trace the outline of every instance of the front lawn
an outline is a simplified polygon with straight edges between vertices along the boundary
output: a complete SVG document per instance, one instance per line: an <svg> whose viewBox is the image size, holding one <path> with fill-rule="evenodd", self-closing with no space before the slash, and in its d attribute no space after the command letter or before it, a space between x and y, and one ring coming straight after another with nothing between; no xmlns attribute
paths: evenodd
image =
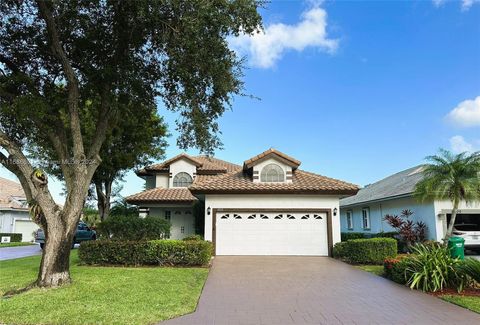
<svg viewBox="0 0 480 325"><path fill-rule="evenodd" d="M150 324L194 311L208 273L207 268L164 268L156 267L144 268L100 267L78 266L77 250L73 250L71 257L71 272L73 280L72 284L61 288L48 290L36 288L10 298L1 298L0 303L0 323L44 324ZM38 271L40 256L35 256L0 262L0 293L24 287L34 280Z"/></svg>
<svg viewBox="0 0 480 325"><path fill-rule="evenodd" d="M375 275L382 276L384 275L384 269L383 265L357 265L355 267L364 271L375 274Z"/></svg>
<svg viewBox="0 0 480 325"><path fill-rule="evenodd" d="M480 296L473 296L451 295L444 295L446 296L441 296L441 299L463 307L478 313L480 313Z"/></svg>
<svg viewBox="0 0 480 325"><path fill-rule="evenodd" d="M24 242L11 242L9 243L2 243L0 244L0 248L9 247L26 246L36 245L34 243Z"/></svg>

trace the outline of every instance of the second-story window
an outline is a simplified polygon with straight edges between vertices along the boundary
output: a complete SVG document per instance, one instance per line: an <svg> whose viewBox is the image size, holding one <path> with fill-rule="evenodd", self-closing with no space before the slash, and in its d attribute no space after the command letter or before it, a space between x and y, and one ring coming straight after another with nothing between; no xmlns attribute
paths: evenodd
<svg viewBox="0 0 480 325"><path fill-rule="evenodd" d="M262 168L260 178L261 182L284 182L285 178L283 169L279 166L275 164L269 164Z"/></svg>
<svg viewBox="0 0 480 325"><path fill-rule="evenodd" d="M174 178L173 179L173 187L187 187L191 185L193 181L192 177L187 173L183 172L179 172L181 173L176 174Z"/></svg>

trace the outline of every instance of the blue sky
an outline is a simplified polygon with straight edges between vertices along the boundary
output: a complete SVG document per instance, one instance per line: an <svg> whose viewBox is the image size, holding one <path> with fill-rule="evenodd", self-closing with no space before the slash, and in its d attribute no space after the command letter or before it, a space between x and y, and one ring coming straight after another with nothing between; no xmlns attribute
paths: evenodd
<svg viewBox="0 0 480 325"><path fill-rule="evenodd" d="M224 149L216 152L218 158L240 163L272 146L302 161L303 169L363 185L373 182L393 173L421 163L424 157L435 152L441 147L457 151L480 150L480 1L333 1L329 2L307 1L274 1L261 11L265 25L265 32L257 36L230 40L233 49L248 57L248 68L245 73L246 92L261 99L235 98L232 111L227 111L220 121ZM168 157L178 154L174 129L175 116L159 105L159 112L164 115L172 131L167 152ZM131 194L142 190L144 182L133 174L128 173L122 194ZM55 183L51 187L59 202L64 200L58 195L62 185ZM12 175L2 168L0 176L13 179Z"/></svg>

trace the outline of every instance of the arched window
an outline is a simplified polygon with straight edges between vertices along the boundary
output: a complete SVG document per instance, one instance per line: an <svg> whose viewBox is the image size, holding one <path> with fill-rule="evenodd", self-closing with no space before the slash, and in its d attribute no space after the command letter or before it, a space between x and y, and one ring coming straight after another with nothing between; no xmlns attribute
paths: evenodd
<svg viewBox="0 0 480 325"><path fill-rule="evenodd" d="M285 178L284 172L282 168L279 166L275 164L269 164L262 168L260 180L261 179L262 182L284 182Z"/></svg>
<svg viewBox="0 0 480 325"><path fill-rule="evenodd" d="M173 180L173 187L187 187L191 185L193 181L191 176L189 174L184 172L179 172L181 173L176 174Z"/></svg>

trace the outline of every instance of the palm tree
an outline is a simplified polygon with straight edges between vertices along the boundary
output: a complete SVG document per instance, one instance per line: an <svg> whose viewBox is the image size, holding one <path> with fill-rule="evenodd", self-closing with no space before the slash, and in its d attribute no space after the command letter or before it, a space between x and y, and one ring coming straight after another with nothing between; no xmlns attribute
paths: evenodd
<svg viewBox="0 0 480 325"><path fill-rule="evenodd" d="M429 163L424 165L423 172L424 178L416 184L414 196L421 201L432 200L451 200L453 207L450 222L445 237L445 241L452 235L459 204L462 201L471 202L480 201L480 152L475 152L471 154L466 153L454 154L449 151L441 148L439 155L428 156L426 159Z"/></svg>

